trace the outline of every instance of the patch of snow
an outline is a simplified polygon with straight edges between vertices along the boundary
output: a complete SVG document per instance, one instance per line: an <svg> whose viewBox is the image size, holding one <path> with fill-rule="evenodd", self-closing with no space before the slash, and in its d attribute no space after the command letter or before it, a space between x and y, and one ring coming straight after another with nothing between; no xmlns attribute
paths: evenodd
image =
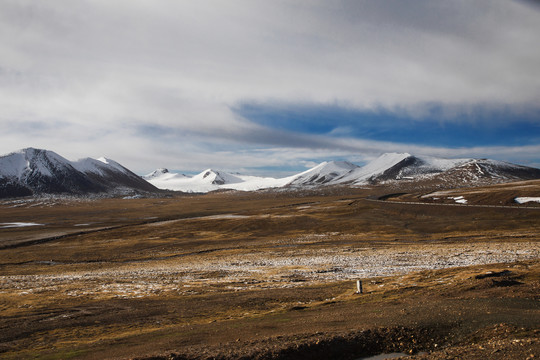
<svg viewBox="0 0 540 360"><path fill-rule="evenodd" d="M105 164L109 164L108 159L104 157L101 157L97 159L99 161Z"/></svg>
<svg viewBox="0 0 540 360"><path fill-rule="evenodd" d="M43 226L44 224L33 223L23 222L15 222L11 223L0 223L0 228L13 228L24 227L39 226Z"/></svg>
<svg viewBox="0 0 540 360"><path fill-rule="evenodd" d="M477 162L475 162L475 165L477 169L480 174L485 175L485 174L482 170L480 166L479 166Z"/></svg>
<svg viewBox="0 0 540 360"><path fill-rule="evenodd" d="M522 204L530 202L535 202L540 203L540 197L517 197L513 200L517 203Z"/></svg>
<svg viewBox="0 0 540 360"><path fill-rule="evenodd" d="M242 219L251 217L247 215L231 214L222 214L218 215L213 215L201 217L196 218L199 219L212 220L227 219Z"/></svg>
<svg viewBox="0 0 540 360"><path fill-rule="evenodd" d="M462 196L458 196L456 197L448 197L448 199L452 199L457 203L463 204L467 204L467 200Z"/></svg>
<svg viewBox="0 0 540 360"><path fill-rule="evenodd" d="M128 200L135 199L139 199L143 198L143 196L139 194L135 194L137 195L132 195L123 197L122 199Z"/></svg>

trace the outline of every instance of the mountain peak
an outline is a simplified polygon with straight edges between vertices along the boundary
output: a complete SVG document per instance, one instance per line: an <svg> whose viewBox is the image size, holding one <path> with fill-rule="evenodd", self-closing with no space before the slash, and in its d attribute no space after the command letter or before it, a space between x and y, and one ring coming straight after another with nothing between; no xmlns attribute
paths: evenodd
<svg viewBox="0 0 540 360"><path fill-rule="evenodd" d="M205 170L199 174L194 176L193 179L198 179L207 184L220 185L230 184L242 182L243 180L240 178L227 172L219 171L210 168Z"/></svg>
<svg viewBox="0 0 540 360"><path fill-rule="evenodd" d="M153 173L154 174L164 174L169 173L169 170L166 168L160 168L156 169Z"/></svg>

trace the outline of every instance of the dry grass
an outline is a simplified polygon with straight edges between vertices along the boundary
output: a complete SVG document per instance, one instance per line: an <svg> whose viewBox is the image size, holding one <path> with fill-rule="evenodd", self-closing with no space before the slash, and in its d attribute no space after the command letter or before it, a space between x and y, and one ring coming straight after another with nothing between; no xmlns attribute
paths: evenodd
<svg viewBox="0 0 540 360"><path fill-rule="evenodd" d="M449 316L460 311L468 318L479 312L477 299L495 295L502 299L512 295L488 284L482 289L474 275L489 270L507 269L507 265L487 266L481 264L529 262L510 266L519 283L538 287L538 271L540 219L536 210L442 207L372 202L362 200L375 192L364 189L329 189L323 193L224 193L156 199L75 201L54 199L16 203L5 201L0 205L1 222L33 222L45 225L36 227L0 229L0 324L0 356L11 358L123 357L184 349L193 355L206 345L218 352L220 341L234 351L234 336L242 335L242 341L264 341L269 337L309 332L310 327L330 334L354 328L354 319L363 321L361 328L377 326L427 324L429 319L424 317L427 295L449 307L439 320L450 326ZM539 293L518 284L515 305L538 316L523 300ZM353 296L354 279L365 279L367 296ZM348 317L347 313L357 305L367 306L366 313ZM444 300L446 295L467 300L466 306ZM515 320L525 325L530 317L522 316ZM410 315L404 320L402 306ZM504 309L505 299L496 305ZM292 342L284 337L283 346Z"/></svg>

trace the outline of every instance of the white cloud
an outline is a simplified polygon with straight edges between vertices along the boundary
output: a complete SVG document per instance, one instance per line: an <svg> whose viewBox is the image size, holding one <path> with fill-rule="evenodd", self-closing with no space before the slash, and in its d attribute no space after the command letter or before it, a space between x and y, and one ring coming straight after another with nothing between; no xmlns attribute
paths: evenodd
<svg viewBox="0 0 540 360"><path fill-rule="evenodd" d="M104 153L140 171L155 167L156 158L161 160L159 165L192 169L197 166L271 166L277 162L312 161L319 156L352 156L360 152L366 156L382 151L396 150L456 154L459 150L418 147L348 139L337 139L287 133L260 127L235 116L229 108L242 101L277 101L309 103L340 103L355 107L398 107L412 113L419 110L418 104L433 101L452 104L532 104L540 101L540 48L536 45L540 27L540 12L526 3L499 0L471 1L422 1L404 4L398 1L265 1L261 0L201 1L70 1L38 2L26 0L5 0L0 5L0 125L3 130L0 152L4 153L27 146L50 148L68 157L99 156ZM496 148L489 154L505 156L513 151ZM160 134L151 133L152 127L166 131ZM474 153L476 149L464 149L463 153Z"/></svg>

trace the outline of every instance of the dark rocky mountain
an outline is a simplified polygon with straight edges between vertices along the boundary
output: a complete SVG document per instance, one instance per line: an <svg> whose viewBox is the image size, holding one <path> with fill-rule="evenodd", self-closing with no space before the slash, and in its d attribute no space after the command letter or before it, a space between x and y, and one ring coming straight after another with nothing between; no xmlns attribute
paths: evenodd
<svg viewBox="0 0 540 360"><path fill-rule="evenodd" d="M540 179L540 169L500 161L485 159L442 159L430 157L420 157L410 155L378 174L366 180L371 184L394 184L406 182L421 184L430 184L450 187L469 186L476 186L516 181Z"/></svg>
<svg viewBox="0 0 540 360"><path fill-rule="evenodd" d="M32 148L28 148L0 157L0 197L11 197L46 194L56 194L79 195L103 193L120 195L141 192L155 192L159 190L134 173L114 161L106 159L85 159L74 162L70 161L51 151Z"/></svg>

